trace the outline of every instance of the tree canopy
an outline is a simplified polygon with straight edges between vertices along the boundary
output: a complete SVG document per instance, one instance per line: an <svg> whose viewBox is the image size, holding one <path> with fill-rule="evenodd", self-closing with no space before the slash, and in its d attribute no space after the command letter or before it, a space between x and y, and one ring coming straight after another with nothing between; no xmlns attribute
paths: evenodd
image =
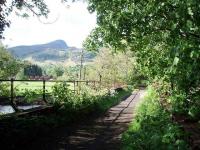
<svg viewBox="0 0 200 150"><path fill-rule="evenodd" d="M159 41L163 42L163 37L166 42L171 44L172 39L184 39L188 40L195 42L200 40L199 30L200 9L199 0L182 0L184 1L178 0L177 1L171 0L167 1L151 0L144 1L132 0L115 0L111 1L107 0L101 1L93 0L89 0L89 6L88 8L90 12L97 11L97 23L99 26L92 33L90 37L98 36L98 42L104 41L104 44L108 44L115 47L118 46L132 43L136 44L136 39L143 39L148 36L154 39L154 41L159 42ZM155 39L153 38L158 37Z"/></svg>
<svg viewBox="0 0 200 150"><path fill-rule="evenodd" d="M17 60L9 53L7 51L4 47L0 46L0 69L1 67L0 72L0 79L7 79L15 76L18 72L22 65L20 62L20 61Z"/></svg>
<svg viewBox="0 0 200 150"><path fill-rule="evenodd" d="M171 88L172 92L181 93L186 97L182 99L188 108L188 102L192 105L200 105L197 101L192 98L191 91L198 90L200 79L200 5L199 0L170 0L166 1L158 0L101 0L88 0L89 4L88 8L90 12L97 12L97 22L98 26L93 30L84 43L84 48L91 50L99 49L101 47L110 47L116 50L133 50L138 63L141 67L143 72L151 79L157 79L165 81L171 84Z"/></svg>
<svg viewBox="0 0 200 150"><path fill-rule="evenodd" d="M176 72L179 78L182 74L184 79L191 78L191 75L196 74L195 70L199 68L197 61L199 61L200 27L200 6L198 0L189 1L187 0L180 0L176 1L172 0L168 1L152 0L145 1L115 0L111 1L105 0L103 1L89 0L89 6L88 8L90 12L97 11L97 19L98 27L92 31L92 32L85 42L85 47L88 49L96 49L101 46L112 47L115 49L123 50L130 49L136 52L139 62L145 67L147 67L152 71L148 72L154 79L155 75L163 76L162 77L170 72L174 77ZM189 75L184 72L190 72L193 70L194 72ZM182 73L180 73L180 68L182 69ZM190 65L190 67L186 66Z"/></svg>

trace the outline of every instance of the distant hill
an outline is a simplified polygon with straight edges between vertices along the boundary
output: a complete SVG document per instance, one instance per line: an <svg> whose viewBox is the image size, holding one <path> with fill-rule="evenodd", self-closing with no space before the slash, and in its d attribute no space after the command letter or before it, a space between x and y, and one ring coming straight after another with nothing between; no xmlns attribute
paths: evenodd
<svg viewBox="0 0 200 150"><path fill-rule="evenodd" d="M63 51L67 50L68 47L66 43L64 42L66 41L60 40L55 40L57 41L53 41L49 43L36 45L24 46L25 45L20 46L12 47L8 49L14 56L21 58L27 57L28 55L32 55L36 53L43 53L54 50L54 51L58 50L62 50Z"/></svg>
<svg viewBox="0 0 200 150"><path fill-rule="evenodd" d="M64 40L56 40L45 44L32 45L26 46L23 45L9 48L8 49L14 56L20 59L25 60L34 61L34 63L46 63L44 62L51 63L64 62L69 59L75 63L78 63L80 60L80 56L82 49L81 49L74 47L69 47ZM95 56L95 54L90 52L85 52L84 55L84 59L87 63L87 61L91 61Z"/></svg>

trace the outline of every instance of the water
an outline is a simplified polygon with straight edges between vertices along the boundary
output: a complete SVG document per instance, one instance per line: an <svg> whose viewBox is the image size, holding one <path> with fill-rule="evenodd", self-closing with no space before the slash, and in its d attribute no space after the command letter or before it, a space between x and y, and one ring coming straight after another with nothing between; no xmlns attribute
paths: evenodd
<svg viewBox="0 0 200 150"><path fill-rule="evenodd" d="M0 113L6 114L15 112L15 110L11 107L13 106L7 105L0 105ZM19 109L25 110L38 107L41 105L30 105L28 106L18 106Z"/></svg>
<svg viewBox="0 0 200 150"><path fill-rule="evenodd" d="M3 105L5 106L0 105L0 113L7 114L7 113L11 113L15 112L13 108L9 105Z"/></svg>

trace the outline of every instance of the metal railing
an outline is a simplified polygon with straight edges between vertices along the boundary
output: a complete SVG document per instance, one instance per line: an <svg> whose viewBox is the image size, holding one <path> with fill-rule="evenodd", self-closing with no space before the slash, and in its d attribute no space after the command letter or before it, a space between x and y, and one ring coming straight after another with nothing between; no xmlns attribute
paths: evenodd
<svg viewBox="0 0 200 150"><path fill-rule="evenodd" d="M63 80L44 80L46 79L40 80L14 80L16 79L4 80L0 79L0 84L4 82L8 82L10 85L10 98L9 96L6 98L10 99L10 101L11 105L15 107L15 103L14 98L15 100L14 92L15 94L15 90L14 86L15 82L42 82L42 98L45 103L47 103L47 97L46 99L47 94L48 94L50 93L46 93L46 86L47 88L46 84L47 82L64 83L71 83L73 85L73 89L72 91L79 93L81 89L79 88L81 83L85 83L86 85L90 85L89 84L93 86L93 87L97 87L96 86L98 83L100 88L101 84L101 82L100 81L84 80L72 80L74 81L66 80L67 81Z"/></svg>

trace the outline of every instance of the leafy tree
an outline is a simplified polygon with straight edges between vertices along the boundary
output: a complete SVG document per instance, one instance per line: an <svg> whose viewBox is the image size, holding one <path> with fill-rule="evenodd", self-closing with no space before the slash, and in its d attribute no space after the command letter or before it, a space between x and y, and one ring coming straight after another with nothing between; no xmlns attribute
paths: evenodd
<svg viewBox="0 0 200 150"><path fill-rule="evenodd" d="M1 67L0 72L0 78L3 79L7 79L12 77L16 77L15 76L18 72L22 66L22 64L17 60L9 53L8 52L4 47L0 47L0 69Z"/></svg>
<svg viewBox="0 0 200 150"><path fill-rule="evenodd" d="M19 71L22 66L22 64L17 60L9 53L8 52L4 47L0 46L0 79L9 79L15 77L16 75ZM1 96L5 96L5 95L7 96L11 93L8 91L8 87L9 85L5 82L0 82L0 94ZM17 111L18 110L13 100L11 100L10 103L13 108Z"/></svg>
<svg viewBox="0 0 200 150"><path fill-rule="evenodd" d="M88 66L87 65L86 72L86 79L95 80L101 80L104 86L110 87L111 86L117 86L117 84L122 84L127 83L128 79L132 74L134 69L134 67L133 67L135 62L131 52L130 51L125 53L121 52L117 53L113 53L108 49L102 48L104 49L99 50L95 59L93 60L95 61Z"/></svg>
<svg viewBox="0 0 200 150"><path fill-rule="evenodd" d="M85 47L90 50L98 49L103 46L106 47L111 47L116 50L125 50L129 49L134 51L137 61L143 70L149 77L151 79L156 79L167 81L171 86L171 92L174 96L177 94L186 95L181 101L176 99L176 102L183 108L187 108L191 112L191 106L200 106L200 102L194 99L190 91L195 88L198 92L200 80L200 24L200 6L198 0L170 0L166 1L154 0L132 0L134 1L126 0L105 0L101 1L93 0L88 0L89 4L88 8L90 12L97 12L97 22L98 26L91 33L84 44Z"/></svg>
<svg viewBox="0 0 200 150"><path fill-rule="evenodd" d="M64 80L78 80L80 68L80 66L78 65L74 66L71 66L67 67L63 75Z"/></svg>
<svg viewBox="0 0 200 150"><path fill-rule="evenodd" d="M44 74L49 76L58 77L62 76L64 74L65 70L62 66L56 65L46 65L42 67Z"/></svg>
<svg viewBox="0 0 200 150"><path fill-rule="evenodd" d="M61 67L55 67L55 69L54 70L57 77L62 76L64 73L64 69Z"/></svg>

